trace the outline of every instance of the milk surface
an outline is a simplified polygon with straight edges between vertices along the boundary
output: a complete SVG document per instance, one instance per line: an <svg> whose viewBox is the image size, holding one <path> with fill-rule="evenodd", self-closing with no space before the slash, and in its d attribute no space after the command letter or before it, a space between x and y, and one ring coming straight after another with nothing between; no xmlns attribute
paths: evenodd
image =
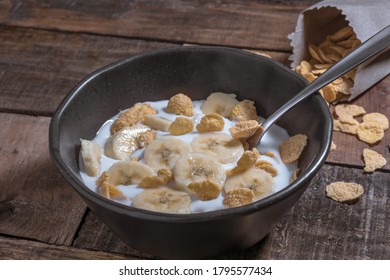
<svg viewBox="0 0 390 280"><path fill-rule="evenodd" d="M261 154L261 160L265 160L271 163L277 171L278 175L274 177L274 192L278 192L288 185L294 171L298 168L297 163L289 164L284 164L280 158L279 147L283 141L290 138L286 130L274 124L266 133L263 137L261 143L257 148ZM111 125L119 116L122 111L104 123L97 133L96 137L92 140L96 142L100 145L102 152L100 174L107 170L115 163L119 161L108 157L104 155L104 144L111 135L110 130ZM192 197L191 213L197 213L218 210L226 208L223 204L223 191L218 198L210 201L202 201L196 198ZM127 197L127 199L114 201L126 205L131 206L133 198L143 191L144 189L136 185L119 185L118 187ZM143 102L151 105L157 112L157 116L173 121L179 116L164 111L169 100L163 100L154 102ZM81 177L85 185L94 192L99 193L96 182L98 177L89 177L85 171L81 155L79 159L80 173ZM180 139L189 143L199 134L195 129L193 132L179 136L170 135L168 132L156 131L156 138L163 136L168 136ZM194 115L192 118L195 127L204 115L200 108L204 101L193 101ZM233 126L237 122L224 118L225 124L223 132L230 135L229 128ZM133 158L139 158L139 161L144 163L143 155L144 153L144 148L134 152L131 156ZM224 164L226 170L233 168L237 163ZM271 152L275 154L275 158L264 155L265 152ZM174 182L171 182L169 186L174 186ZM264 119L259 118L260 122Z"/></svg>

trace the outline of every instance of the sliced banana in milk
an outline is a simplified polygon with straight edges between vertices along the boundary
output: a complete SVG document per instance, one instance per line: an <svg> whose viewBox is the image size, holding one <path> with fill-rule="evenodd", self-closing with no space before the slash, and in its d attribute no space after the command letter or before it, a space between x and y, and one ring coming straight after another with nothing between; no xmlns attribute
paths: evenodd
<svg viewBox="0 0 390 280"><path fill-rule="evenodd" d="M177 161L173 170L174 179L177 187L189 193L193 192L187 188L193 182L207 181L208 180L213 182L218 185L221 190L226 180L226 173L223 165L217 161L203 154L195 152L191 152L184 155L180 157Z"/></svg>
<svg viewBox="0 0 390 280"><path fill-rule="evenodd" d="M161 131L167 132L169 127L172 123L172 121L166 119L155 115L146 115L144 120L143 123L153 129Z"/></svg>
<svg viewBox="0 0 390 280"><path fill-rule="evenodd" d="M151 142L145 149L144 158L145 162L150 166L156 171L163 169L173 169L178 158L182 155L186 154L192 150L190 144L178 139L171 137L160 137Z"/></svg>
<svg viewBox="0 0 390 280"><path fill-rule="evenodd" d="M98 176L100 172L100 164L101 152L100 147L96 142L82 139L80 139L81 143L81 151L80 149L82 159L83 161L86 172L89 176Z"/></svg>
<svg viewBox="0 0 390 280"><path fill-rule="evenodd" d="M229 118L231 112L234 106L238 104L239 102L236 98L236 94L228 94L220 92L215 92L210 95L201 107L202 113L207 114L216 113L223 116L224 117Z"/></svg>
<svg viewBox="0 0 390 280"><path fill-rule="evenodd" d="M247 188L251 189L254 193L255 199L259 199L268 195L273 192L274 188L274 181L272 176L267 172L263 170L258 168L253 167L245 171L236 175L229 176L226 181L224 189L226 193L234 189L241 188Z"/></svg>
<svg viewBox="0 0 390 280"><path fill-rule="evenodd" d="M126 127L117 132L108 138L105 144L104 149L104 154L109 157L114 159L123 160L128 159L133 152L140 148L139 137L144 133L151 129L149 127L141 124L137 124L130 127Z"/></svg>
<svg viewBox="0 0 390 280"><path fill-rule="evenodd" d="M159 187L161 188L149 189L145 190L136 196L133 200L132 206L147 210L168 213L186 214L190 213L191 205L191 200L189 195L185 192L175 190L165 187Z"/></svg>
<svg viewBox="0 0 390 280"><path fill-rule="evenodd" d="M225 133L203 133L198 136L194 138L191 144L193 151L203 153L211 158L216 160L223 164L230 163L237 161L242 155L244 153L244 149L242 143L238 140L233 138L229 135Z"/></svg>
<svg viewBox="0 0 390 280"><path fill-rule="evenodd" d="M114 164L109 168L107 172L108 176L108 183L115 185L136 185L146 176L153 176L154 172L149 166L143 163L134 161L130 159L121 161Z"/></svg>

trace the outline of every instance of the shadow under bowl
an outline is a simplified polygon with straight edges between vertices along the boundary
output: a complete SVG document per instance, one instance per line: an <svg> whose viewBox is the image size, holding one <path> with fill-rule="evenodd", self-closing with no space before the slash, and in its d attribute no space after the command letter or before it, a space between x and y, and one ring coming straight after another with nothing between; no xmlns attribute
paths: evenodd
<svg viewBox="0 0 390 280"><path fill-rule="evenodd" d="M93 139L101 125L120 110L128 108L138 102L168 99L179 91L187 94L193 100L205 99L210 93L218 91L237 94L239 100L246 99L254 100L260 116L266 117L290 99L307 84L305 80L286 67L270 59L240 50L222 47L179 47L170 49L164 49L133 56L127 59L114 63L91 74L84 79L67 95L55 113L50 124L49 143L51 156L55 165L70 184L80 195L92 211L124 241L137 250L157 256L170 259L185 258L189 259L215 256L233 249L244 249L258 242L269 233L273 225L283 217L300 197L324 162L329 150L332 134L332 121L327 105L318 93L303 101L283 116L278 123L292 135L302 133L308 136L308 143L299 161L299 166L302 172L297 180L282 190L249 205L209 212L182 215L158 213L122 205L109 200L93 192L84 185L79 174L79 160L80 138Z"/></svg>

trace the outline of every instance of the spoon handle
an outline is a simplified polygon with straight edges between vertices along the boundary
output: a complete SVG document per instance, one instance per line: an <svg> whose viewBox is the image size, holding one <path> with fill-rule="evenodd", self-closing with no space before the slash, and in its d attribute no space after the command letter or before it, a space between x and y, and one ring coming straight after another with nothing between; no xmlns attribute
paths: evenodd
<svg viewBox="0 0 390 280"><path fill-rule="evenodd" d="M262 123L263 132L262 132L260 137L286 112L303 100L325 86L362 63L390 46L390 25L389 25L370 38L348 55L335 64L325 72L307 86L295 96L276 111Z"/></svg>

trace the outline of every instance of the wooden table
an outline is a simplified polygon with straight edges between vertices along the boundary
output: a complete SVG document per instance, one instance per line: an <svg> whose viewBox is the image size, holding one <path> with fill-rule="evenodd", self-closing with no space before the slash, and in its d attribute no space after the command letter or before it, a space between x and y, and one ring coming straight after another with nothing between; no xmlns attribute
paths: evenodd
<svg viewBox="0 0 390 280"><path fill-rule="evenodd" d="M116 237L86 206L53 166L48 151L48 128L52 114L60 102L75 84L87 74L105 65L137 53L184 44L221 45L264 52L288 66L291 49L287 35L294 30L298 14L317 0L209 1L113 1L0 0L0 7L0 210L0 259L142 259L155 257L129 247ZM390 259L390 164L372 174L363 174L362 149L369 146L348 135L335 132L333 141L338 145L301 199L265 239L247 250L230 252L215 258L221 259ZM388 76L352 103L364 106L368 112L380 112L390 117L390 79ZM355 205L339 204L325 197L324 191L326 184L340 180L358 182L365 187L365 193ZM390 130L386 130L386 138L372 148L385 156L390 163Z"/></svg>

